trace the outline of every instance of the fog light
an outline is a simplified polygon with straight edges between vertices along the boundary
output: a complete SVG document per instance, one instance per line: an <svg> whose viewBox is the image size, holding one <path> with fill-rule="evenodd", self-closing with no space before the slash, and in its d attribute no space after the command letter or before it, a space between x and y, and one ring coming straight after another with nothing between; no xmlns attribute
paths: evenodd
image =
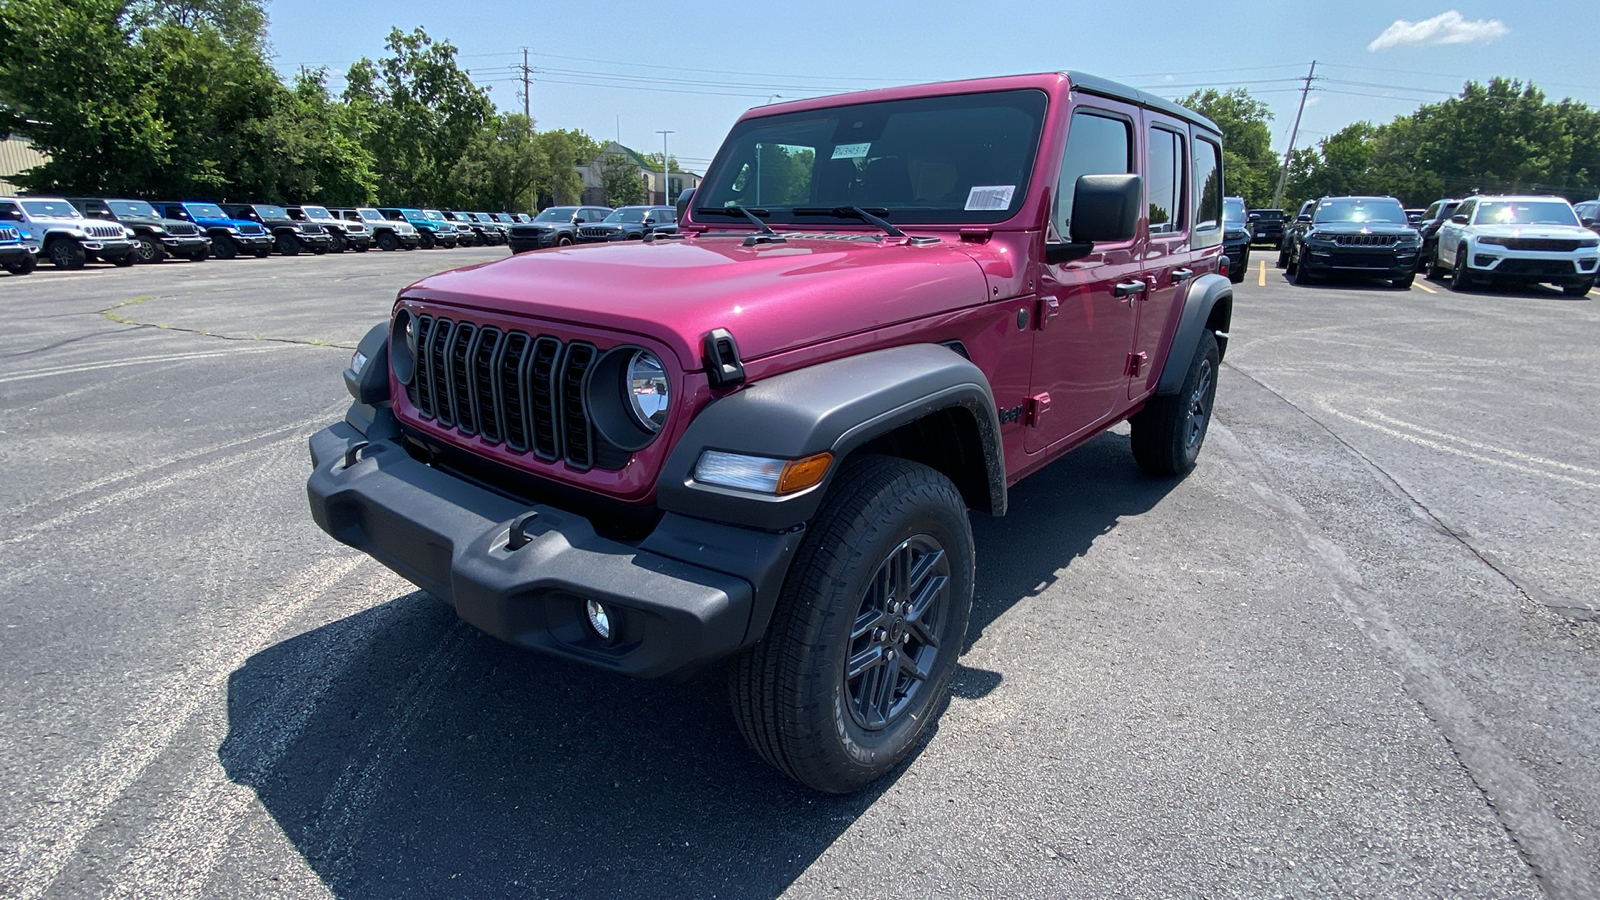
<svg viewBox="0 0 1600 900"><path fill-rule="evenodd" d="M586 609L588 624L597 636L606 641L610 641L612 634L612 627L607 610L602 604L594 600L587 600Z"/></svg>

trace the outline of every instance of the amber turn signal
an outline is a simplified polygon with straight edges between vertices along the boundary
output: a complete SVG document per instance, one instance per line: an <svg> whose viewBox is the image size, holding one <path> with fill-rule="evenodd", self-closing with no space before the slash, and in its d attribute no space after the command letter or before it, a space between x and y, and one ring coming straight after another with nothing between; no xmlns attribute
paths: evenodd
<svg viewBox="0 0 1600 900"><path fill-rule="evenodd" d="M823 452L807 457L787 462L784 467L779 479L776 493L780 495L796 492L814 486L823 480L833 459L831 452Z"/></svg>

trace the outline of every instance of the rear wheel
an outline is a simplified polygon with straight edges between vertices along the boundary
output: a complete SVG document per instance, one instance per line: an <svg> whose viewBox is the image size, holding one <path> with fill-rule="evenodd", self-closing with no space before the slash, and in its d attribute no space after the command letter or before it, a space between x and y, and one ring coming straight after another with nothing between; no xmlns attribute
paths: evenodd
<svg viewBox="0 0 1600 900"><path fill-rule="evenodd" d="M230 260L239 255L239 246L232 238L225 235L219 235L213 239L212 252L218 260Z"/></svg>
<svg viewBox="0 0 1600 900"><path fill-rule="evenodd" d="M159 242L149 235L138 235L135 252L138 262L145 263L156 263L162 261L168 256Z"/></svg>
<svg viewBox="0 0 1600 900"><path fill-rule="evenodd" d="M1214 406L1220 351L1213 332L1204 331L1178 394L1152 397L1143 409L1130 419L1132 451L1136 461L1149 474L1166 477L1185 474L1193 468L1206 435Z"/></svg>
<svg viewBox="0 0 1600 900"><path fill-rule="evenodd" d="M921 735L943 711L969 619L973 593L974 551L967 511L959 491L943 474L920 464L892 457L864 456L845 462L789 570L766 638L734 660L730 681L733 708L742 734L757 753L786 775L817 790L838 793L857 790L883 775L914 750Z"/></svg>
<svg viewBox="0 0 1600 900"><path fill-rule="evenodd" d="M61 269L71 270L83 268L87 261L87 253L77 242L66 238L57 238L50 241L46 248L46 254L54 266Z"/></svg>

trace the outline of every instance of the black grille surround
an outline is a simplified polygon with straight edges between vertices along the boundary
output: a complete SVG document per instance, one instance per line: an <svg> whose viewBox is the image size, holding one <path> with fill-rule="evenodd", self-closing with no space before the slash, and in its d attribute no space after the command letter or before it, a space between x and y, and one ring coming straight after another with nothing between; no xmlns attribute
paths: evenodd
<svg viewBox="0 0 1600 900"><path fill-rule="evenodd" d="M1390 234L1331 234L1331 238L1338 246L1374 246L1379 247L1396 245L1399 240L1399 236Z"/></svg>
<svg viewBox="0 0 1600 900"><path fill-rule="evenodd" d="M624 468L632 454L612 445L597 432L587 409L585 376L603 354L594 344L579 340L565 342L554 336L457 320L447 316L415 312L416 372L405 393L421 419L439 427L551 463L562 461L575 470Z"/></svg>
<svg viewBox="0 0 1600 900"><path fill-rule="evenodd" d="M1485 247L1501 247L1509 250L1531 252L1574 252L1582 247L1582 242L1578 239L1528 238L1513 237L1509 238L1480 239L1479 243Z"/></svg>

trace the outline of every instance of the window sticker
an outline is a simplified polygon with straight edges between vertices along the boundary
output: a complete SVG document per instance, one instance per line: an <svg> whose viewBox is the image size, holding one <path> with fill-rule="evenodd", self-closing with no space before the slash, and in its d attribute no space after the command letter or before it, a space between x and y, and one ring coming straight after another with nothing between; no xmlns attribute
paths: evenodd
<svg viewBox="0 0 1600 900"><path fill-rule="evenodd" d="M835 145L831 159L861 159L867 156L871 146L870 142L856 143Z"/></svg>
<svg viewBox="0 0 1600 900"><path fill-rule="evenodd" d="M971 211L1005 210L1009 208L1015 189L1015 185L993 185L991 186L971 186L964 210Z"/></svg>

